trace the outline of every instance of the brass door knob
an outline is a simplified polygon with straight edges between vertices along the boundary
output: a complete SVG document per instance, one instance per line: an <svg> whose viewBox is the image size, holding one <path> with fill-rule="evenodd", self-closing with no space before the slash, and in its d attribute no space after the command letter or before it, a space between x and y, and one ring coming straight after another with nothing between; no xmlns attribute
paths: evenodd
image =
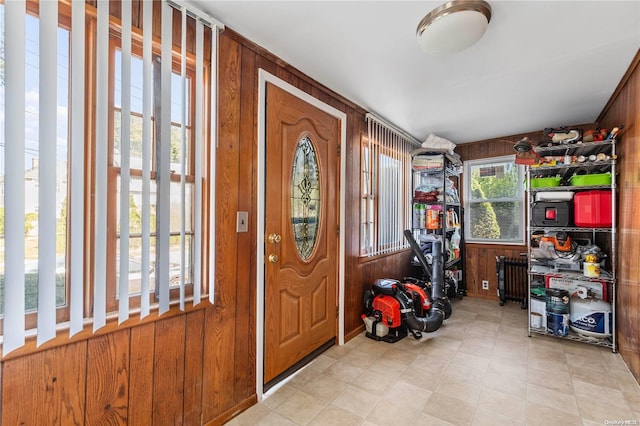
<svg viewBox="0 0 640 426"><path fill-rule="evenodd" d="M268 257L269 262L274 263L276 263L278 260L279 259L277 255L275 254L270 254Z"/></svg>
<svg viewBox="0 0 640 426"><path fill-rule="evenodd" d="M268 237L269 242L272 244L278 243L280 242L282 238L281 235L275 233L271 233Z"/></svg>

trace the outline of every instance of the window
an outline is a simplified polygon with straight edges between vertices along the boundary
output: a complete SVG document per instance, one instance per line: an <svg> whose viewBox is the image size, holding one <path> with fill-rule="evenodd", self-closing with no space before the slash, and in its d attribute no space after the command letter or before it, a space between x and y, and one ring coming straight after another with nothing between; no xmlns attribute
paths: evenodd
<svg viewBox="0 0 640 426"><path fill-rule="evenodd" d="M157 303L160 315L175 301L184 309L186 298L193 297L194 306L208 290L207 281L201 277L207 266L201 259L208 256L201 244L202 229L214 232L205 219L209 204L203 197L213 191L208 171L210 154L204 146L215 146L206 118L215 114L210 59L215 57L217 23L170 2L144 2L128 11L126 7L110 8L121 16L109 16L109 2L97 2L97 8L84 2L36 2L17 0L0 4L0 212L0 316L5 354L25 344L25 330L37 329L38 345L56 336L58 325L68 320L70 336L82 330L86 320L92 320L95 331L104 325L107 316L117 312L120 323L139 310L140 318L149 314L149 303ZM153 129L154 111L163 112L159 132ZM128 57L131 61L130 80L120 74ZM121 39L130 41L131 49L121 49ZM146 33L139 28L160 27Z"/></svg>
<svg viewBox="0 0 640 426"><path fill-rule="evenodd" d="M41 153L40 136L40 123L46 123L45 119L40 119L40 19L28 13L25 17L25 63L24 74L25 82L24 97L25 101L24 150L24 273L26 326L30 328L35 326L38 303L39 259L39 240L43 226L41 214L52 212L55 216L55 294L58 320L67 319L66 309L68 296L66 278L66 262L68 154L69 58L70 34L67 28L57 27L56 71L53 75L56 79L55 119L56 129L55 138L47 139L56 145ZM0 317L4 314L5 264L4 260L5 242L5 143L5 86L4 35L5 31L4 18L4 5L0 3L0 99L0 201L0 252L4 255L0 267ZM49 208L41 209L40 187L46 190L52 190L53 200ZM40 185L42 165L55 172L55 180ZM45 158L53 152L54 158Z"/></svg>
<svg viewBox="0 0 640 426"><path fill-rule="evenodd" d="M193 283L193 226L195 187L193 136L193 90L194 68L187 67L186 92L186 107L189 112L186 116L185 131L185 191L184 204L181 195L182 147L181 135L182 123L182 108L180 67L175 66L171 76L172 100L171 104L170 169L170 214L169 283L171 289L176 289L180 284L184 264L184 283L190 287ZM129 296L141 296L142 236L142 206L143 202L142 179L143 172L142 139L143 115L142 85L143 67L142 58L133 54L131 58L129 154L129 201L127 206L129 213L128 255L129 263ZM122 147L121 141L122 133L122 78L121 74L122 52L113 42L111 46L115 60L113 94L113 162L111 166L117 178L111 187L115 188L117 207L108 218L116 223L114 236L116 247L115 280L108 280L113 284L108 291L110 306L115 307L120 296L117 285L119 281L121 236L121 199L122 181L121 177ZM155 281L157 208L156 162L153 157L149 167L151 172L150 193L150 265L148 269L150 301L157 300ZM150 152L156 152L156 145L160 143L152 129ZM185 242L181 240L182 207L185 211ZM154 101L154 110L158 110L160 96L156 95ZM185 250L184 263L181 254L183 246ZM172 290L174 298L177 292ZM156 121L152 114L151 120Z"/></svg>
<svg viewBox="0 0 640 426"><path fill-rule="evenodd" d="M478 242L508 244L524 244L524 172L523 167L516 165L513 156L505 156L464 162L464 193L465 215L465 236L466 242Z"/></svg>
<svg viewBox="0 0 640 426"><path fill-rule="evenodd" d="M403 231L410 227L411 193L410 167L411 159L410 151L418 147L418 143L368 114L368 136L361 141L361 231L360 235L361 255L370 256L394 252L405 248L409 245L404 238Z"/></svg>

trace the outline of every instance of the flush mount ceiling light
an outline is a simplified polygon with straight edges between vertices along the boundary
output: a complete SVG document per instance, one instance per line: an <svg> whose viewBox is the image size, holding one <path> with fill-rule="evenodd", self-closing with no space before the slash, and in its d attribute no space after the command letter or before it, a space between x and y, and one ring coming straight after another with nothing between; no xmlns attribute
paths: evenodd
<svg viewBox="0 0 640 426"><path fill-rule="evenodd" d="M417 41L423 50L429 53L439 54L456 52L475 44L484 34L491 18L491 6L484 0L454 0L443 4L430 12L421 20L417 28Z"/></svg>

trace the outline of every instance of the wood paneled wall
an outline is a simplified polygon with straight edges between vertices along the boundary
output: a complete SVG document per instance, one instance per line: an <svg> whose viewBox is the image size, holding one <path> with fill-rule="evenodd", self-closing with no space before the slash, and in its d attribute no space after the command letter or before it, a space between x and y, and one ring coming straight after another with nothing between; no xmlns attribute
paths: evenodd
<svg viewBox="0 0 640 426"><path fill-rule="evenodd" d="M640 380L640 261L640 201L640 130L640 49L627 72L598 119L600 125L608 129L621 124L625 126L621 134L620 142L617 147L618 161L618 195L619 199L617 245L617 274L618 280L616 318L619 351L637 380Z"/></svg>
<svg viewBox="0 0 640 426"><path fill-rule="evenodd" d="M256 258L257 172L257 114L258 70L262 68L347 114L347 145L340 151L347 156L346 194L347 206L345 227L346 231L345 310L345 332L348 339L363 330L361 318L363 293L377 277L399 278L410 273L409 262L410 252L364 260L359 257L359 224L360 138L365 129L364 110L337 95L228 28L220 35L218 100L219 110L216 182L216 262L215 304L203 303L201 307L185 313L173 309L158 319L154 313L143 321L129 320L122 328L111 322L97 336L88 331L68 340L65 332L53 342L36 349L34 343L2 360L0 378L2 382L1 417L3 425L30 424L62 424L66 425L121 424L139 425L160 424L221 424L256 402L255 384L256 308L256 270L261 263ZM249 233L236 233L236 211L249 211Z"/></svg>

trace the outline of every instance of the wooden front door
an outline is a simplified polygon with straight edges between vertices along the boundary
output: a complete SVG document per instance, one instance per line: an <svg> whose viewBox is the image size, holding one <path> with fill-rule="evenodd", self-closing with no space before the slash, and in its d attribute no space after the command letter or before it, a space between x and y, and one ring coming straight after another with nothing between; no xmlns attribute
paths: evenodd
<svg viewBox="0 0 640 426"><path fill-rule="evenodd" d="M329 342L335 342L337 309L336 292L338 253L339 179L338 142L340 134L340 121L332 116L272 84L267 84L265 255L264 383L277 382L305 358Z"/></svg>

